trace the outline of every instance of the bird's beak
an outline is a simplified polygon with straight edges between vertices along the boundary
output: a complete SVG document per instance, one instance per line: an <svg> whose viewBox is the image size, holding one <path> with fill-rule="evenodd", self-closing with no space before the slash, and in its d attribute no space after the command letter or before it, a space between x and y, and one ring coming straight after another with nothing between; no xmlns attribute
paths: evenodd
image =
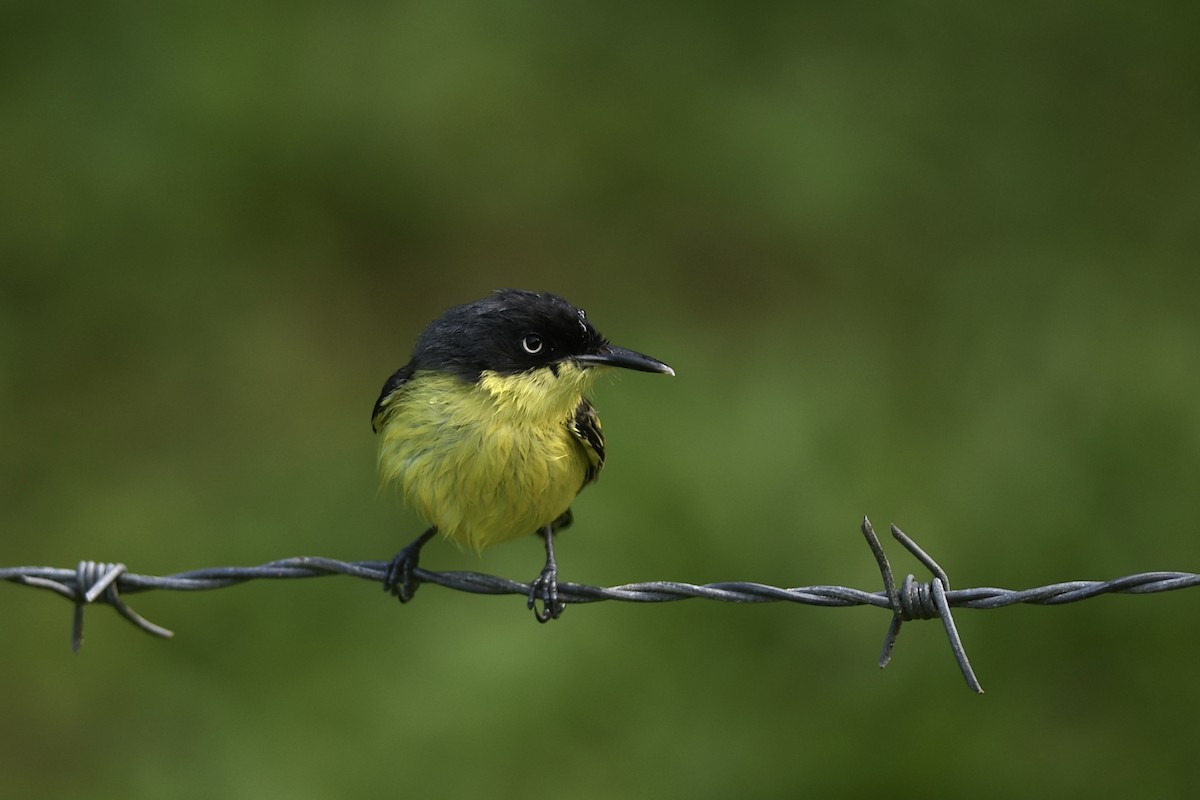
<svg viewBox="0 0 1200 800"><path fill-rule="evenodd" d="M606 344L598 348L596 352L574 356L573 360L585 365L609 366L630 369L638 371L675 375L674 370L666 364L649 356L628 349Z"/></svg>

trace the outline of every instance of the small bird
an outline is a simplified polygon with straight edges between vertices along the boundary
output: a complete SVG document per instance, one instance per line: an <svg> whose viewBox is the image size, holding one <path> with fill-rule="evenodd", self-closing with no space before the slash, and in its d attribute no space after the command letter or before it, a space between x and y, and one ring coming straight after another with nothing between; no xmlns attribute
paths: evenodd
<svg viewBox="0 0 1200 800"><path fill-rule="evenodd" d="M410 361L387 380L373 409L372 424L379 437L378 463L383 484L397 483L406 501L432 526L394 557L383 586L403 603L411 599L416 589L413 573L422 547L437 533L475 551L536 532L545 539L546 566L531 585L527 603L540 623L559 616L563 608L558 596L553 536L572 522L571 502L585 486L595 481L605 461L605 442L596 410L585 395L599 377L613 367L674 375L672 368L655 358L610 344L592 325L583 311L555 294L504 288L477 302L449 308L418 337Z"/></svg>

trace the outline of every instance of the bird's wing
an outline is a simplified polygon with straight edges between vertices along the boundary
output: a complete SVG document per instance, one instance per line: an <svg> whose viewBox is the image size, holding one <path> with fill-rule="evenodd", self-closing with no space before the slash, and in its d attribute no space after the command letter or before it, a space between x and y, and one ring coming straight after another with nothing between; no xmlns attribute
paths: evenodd
<svg viewBox="0 0 1200 800"><path fill-rule="evenodd" d="M374 406L372 414L372 430L378 432L382 419L383 413L397 392L406 384L413 374L415 368L411 362L395 372L386 382L383 387L380 395Z"/></svg>
<svg viewBox="0 0 1200 800"><path fill-rule="evenodd" d="M596 480L603 466L605 459L605 442L598 413L585 397L580 403L570 424L570 431L583 447L589 461L584 481L584 486Z"/></svg>

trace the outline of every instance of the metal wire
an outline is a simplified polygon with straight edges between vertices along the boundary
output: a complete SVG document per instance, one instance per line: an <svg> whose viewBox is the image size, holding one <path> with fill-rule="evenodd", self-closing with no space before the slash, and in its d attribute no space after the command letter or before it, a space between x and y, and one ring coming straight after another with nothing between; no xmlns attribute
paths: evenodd
<svg viewBox="0 0 1200 800"><path fill-rule="evenodd" d="M943 623L952 652L968 685L975 693L983 691L969 662L950 608L994 609L1017 604L1062 605L1106 594L1147 594L1200 586L1200 574L1183 572L1147 572L1104 581L1070 581L1022 590L985 587L951 590L947 573L908 536L893 524L890 533L934 575L930 581L920 582L910 573L897 585L886 554L868 519L864 518L861 530L876 559L884 585L883 592L824 585L784 588L751 582L723 582L700 585L670 581L651 581L604 587L566 582L558 583L559 600L570 605L611 600L627 602L670 602L695 598L735 603L787 602L826 607L876 606L893 612L879 662L881 669L888 664L904 621L939 618ZM294 557L248 567L211 567L159 577L130 573L125 565L82 561L73 569L28 566L0 568L0 580L52 591L75 603L72 645L77 652L83 641L83 611L86 605L99 602L113 606L125 619L150 634L169 639L174 633L139 616L121 596L155 590L192 591L219 589L261 579L297 579L347 575L382 584L389 561L346 562L322 557ZM530 596L530 584L476 572L433 572L417 567L413 574L418 583L428 583L473 594Z"/></svg>

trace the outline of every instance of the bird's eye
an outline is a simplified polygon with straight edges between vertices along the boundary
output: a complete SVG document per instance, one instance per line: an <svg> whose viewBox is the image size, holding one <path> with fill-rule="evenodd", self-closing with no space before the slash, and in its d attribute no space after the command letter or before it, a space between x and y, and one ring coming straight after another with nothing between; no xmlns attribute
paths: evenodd
<svg viewBox="0 0 1200 800"><path fill-rule="evenodd" d="M542 351L544 346L542 337L536 334L528 334L522 341L522 346L525 351L530 354L536 354Z"/></svg>

